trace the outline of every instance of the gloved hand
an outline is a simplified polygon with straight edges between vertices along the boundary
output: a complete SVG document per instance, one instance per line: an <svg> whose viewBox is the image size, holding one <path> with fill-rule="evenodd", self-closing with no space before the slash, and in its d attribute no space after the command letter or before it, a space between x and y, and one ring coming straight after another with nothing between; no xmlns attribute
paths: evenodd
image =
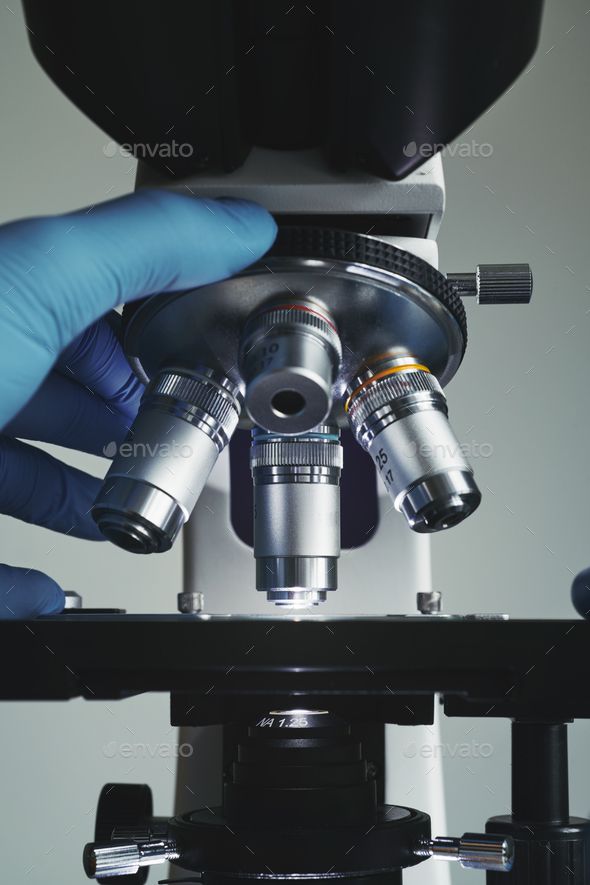
<svg viewBox="0 0 590 885"><path fill-rule="evenodd" d="M142 192L62 216L29 219L0 226L0 429L0 512L80 538L102 540L89 512L101 481L69 466L21 440L26 439L55 443L100 455L106 443L122 440L136 413L142 390L123 355L114 326L119 317L114 314L99 320L120 303L158 293L186 289L226 278L259 258L271 246L277 229L270 215L260 207L242 200L204 200L165 191ZM22 618L61 611L64 603L63 591L52 578L36 570L0 565L0 618Z"/></svg>

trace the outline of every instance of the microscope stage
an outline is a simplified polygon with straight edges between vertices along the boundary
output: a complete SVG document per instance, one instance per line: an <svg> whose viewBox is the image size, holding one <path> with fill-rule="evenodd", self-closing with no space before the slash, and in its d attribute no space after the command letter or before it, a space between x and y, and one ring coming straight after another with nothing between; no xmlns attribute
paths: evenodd
<svg viewBox="0 0 590 885"><path fill-rule="evenodd" d="M426 724L432 721L434 693L440 693L447 716L548 717L557 720L590 717L589 693L579 690L590 681L590 622L579 620L512 620L432 616L334 617L308 615L291 617L190 615L143 615L81 610L27 622L0 622L0 662L5 676L0 685L0 699L119 699L143 692L164 691L172 695L172 724L203 725L235 720L240 715L255 715L262 709L320 708L360 719L407 724Z"/></svg>

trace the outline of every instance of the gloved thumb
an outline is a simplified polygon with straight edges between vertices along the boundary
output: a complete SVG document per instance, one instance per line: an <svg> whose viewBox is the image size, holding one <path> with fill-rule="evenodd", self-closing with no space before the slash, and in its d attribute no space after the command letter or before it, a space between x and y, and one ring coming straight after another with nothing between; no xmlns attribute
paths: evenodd
<svg viewBox="0 0 590 885"><path fill-rule="evenodd" d="M71 340L104 313L121 303L149 295L195 287L226 278L259 258L272 245L277 227L268 212L255 204L234 199L208 200L167 191L147 190L66 215L31 219L11 223L0 228L0 428L26 403L49 371L59 353Z"/></svg>
<svg viewBox="0 0 590 885"><path fill-rule="evenodd" d="M64 593L57 583L47 575L37 570L14 567L8 565L0 564L0 620L33 618L39 615L60 613L64 606Z"/></svg>

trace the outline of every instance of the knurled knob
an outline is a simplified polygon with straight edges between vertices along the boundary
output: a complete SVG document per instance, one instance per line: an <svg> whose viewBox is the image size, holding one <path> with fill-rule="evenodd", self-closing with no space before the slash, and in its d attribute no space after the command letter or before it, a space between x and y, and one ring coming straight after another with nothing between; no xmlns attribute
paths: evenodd
<svg viewBox="0 0 590 885"><path fill-rule="evenodd" d="M86 874L89 878L103 878L137 874L140 868L140 850L137 843L113 842L104 844L88 844L85 849L83 861Z"/></svg>
<svg viewBox="0 0 590 885"><path fill-rule="evenodd" d="M506 304L529 303L532 296L533 280L530 265L525 263L516 263L512 264L481 264L477 266L475 273L452 273L447 275L447 279L461 296L475 296L478 304Z"/></svg>

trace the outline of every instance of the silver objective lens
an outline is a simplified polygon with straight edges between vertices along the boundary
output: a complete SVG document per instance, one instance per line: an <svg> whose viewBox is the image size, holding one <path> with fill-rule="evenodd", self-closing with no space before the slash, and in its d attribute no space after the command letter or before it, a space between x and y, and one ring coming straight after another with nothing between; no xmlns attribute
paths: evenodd
<svg viewBox="0 0 590 885"><path fill-rule="evenodd" d="M357 440L371 456L396 508L403 513L412 529L418 532L434 532L456 525L472 513L480 503L481 495L474 480L472 471L448 422L446 399L436 378L412 357L402 357L379 363L370 371L356 378L349 387L346 407L351 428Z"/></svg>
<svg viewBox="0 0 590 885"><path fill-rule="evenodd" d="M102 533L115 544L135 553L163 552L170 549L181 528L190 515L220 453L228 443L239 419L241 399L238 387L224 377L205 369L193 372L182 370L164 370L157 375L145 391L138 414L124 443L119 448L92 509L92 514Z"/></svg>
<svg viewBox="0 0 590 885"><path fill-rule="evenodd" d="M250 417L255 424L271 432L285 434L298 434L307 432L323 422L329 414L332 404L332 386L338 370L341 356L341 347L338 334L330 318L318 306L302 303L272 305L249 319L245 328L240 351L240 361L246 384L246 408Z"/></svg>
<svg viewBox="0 0 590 885"><path fill-rule="evenodd" d="M256 428L252 434L251 466L254 484L254 553L256 560L256 585L258 590L266 592L268 600L289 608L307 607L325 601L327 592L337 588L337 560L340 554L340 493L339 484L342 465L342 449L337 428L321 425L310 433L295 437L281 437Z"/></svg>

